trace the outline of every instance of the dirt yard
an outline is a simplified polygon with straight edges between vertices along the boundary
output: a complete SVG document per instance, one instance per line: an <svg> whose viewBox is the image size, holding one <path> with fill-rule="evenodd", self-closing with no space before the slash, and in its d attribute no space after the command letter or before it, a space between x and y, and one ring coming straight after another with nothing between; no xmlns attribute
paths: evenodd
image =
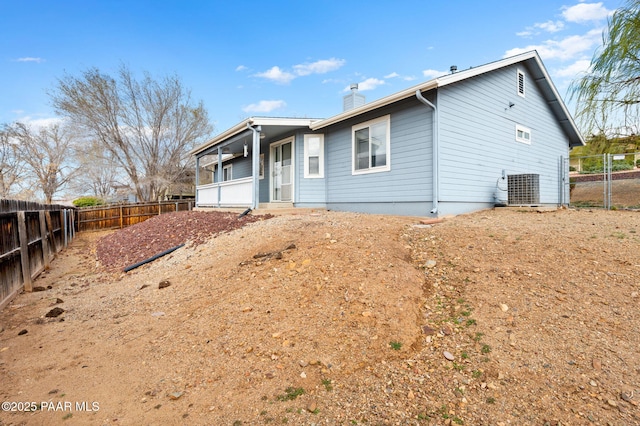
<svg viewBox="0 0 640 426"><path fill-rule="evenodd" d="M455 217L433 225L420 225L419 219L330 212L307 212L244 223L223 218L225 232L214 238L203 236L203 222L161 216L126 232L81 234L34 284L48 290L18 296L0 315L0 395L3 402L0 425L174 425L337 424L404 425L640 425L640 213L627 211L565 210L546 212L499 209ZM187 246L125 274L120 268L138 257L123 255L149 249L176 234L178 226L200 244ZM96 259L98 251L108 264L109 269Z"/></svg>

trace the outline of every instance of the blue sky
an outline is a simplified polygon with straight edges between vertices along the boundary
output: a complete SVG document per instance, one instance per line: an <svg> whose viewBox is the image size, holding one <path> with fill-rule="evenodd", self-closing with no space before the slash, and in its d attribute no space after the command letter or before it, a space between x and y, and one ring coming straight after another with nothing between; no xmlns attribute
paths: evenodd
<svg viewBox="0 0 640 426"><path fill-rule="evenodd" d="M459 0L437 1L419 0L266 1L60 0L54 1L0 0L0 124L21 121L36 125L56 120L47 92L55 88L56 80L67 74L76 75L92 66L114 76L122 63L138 74L147 71L157 79L169 74L177 74L196 100L202 100L218 133L251 116L303 117L326 118L341 112L342 98L351 83L360 83L360 90L370 102L443 74L454 64L461 70L537 48L558 90L565 98L570 81L587 69L590 60L601 42L608 15L624 4L622 0L584 1Z"/></svg>

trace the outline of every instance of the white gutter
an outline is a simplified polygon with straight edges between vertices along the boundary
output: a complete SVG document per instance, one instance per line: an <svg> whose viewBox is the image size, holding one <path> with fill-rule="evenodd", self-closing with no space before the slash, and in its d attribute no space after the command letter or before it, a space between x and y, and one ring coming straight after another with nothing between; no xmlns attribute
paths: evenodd
<svg viewBox="0 0 640 426"><path fill-rule="evenodd" d="M432 137L432 204L431 214L438 214L439 182L438 157L439 153L439 139L438 131L439 125L438 110L435 105L422 96L421 92L418 88L415 93L415 95L419 101L433 110Z"/></svg>

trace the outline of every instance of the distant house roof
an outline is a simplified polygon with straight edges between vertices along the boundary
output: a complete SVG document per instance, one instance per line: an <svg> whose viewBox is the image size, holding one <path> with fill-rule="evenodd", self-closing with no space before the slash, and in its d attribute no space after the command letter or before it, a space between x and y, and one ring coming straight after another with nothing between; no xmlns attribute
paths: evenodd
<svg viewBox="0 0 640 426"><path fill-rule="evenodd" d="M309 127L313 130L318 130L398 101L415 96L417 90L422 92L434 89L505 67L520 63L526 63L534 79L538 84L543 96L568 138L570 147L586 145L583 138L552 81L537 52L531 51L514 56L433 79L356 108L341 113L326 119L312 122Z"/></svg>

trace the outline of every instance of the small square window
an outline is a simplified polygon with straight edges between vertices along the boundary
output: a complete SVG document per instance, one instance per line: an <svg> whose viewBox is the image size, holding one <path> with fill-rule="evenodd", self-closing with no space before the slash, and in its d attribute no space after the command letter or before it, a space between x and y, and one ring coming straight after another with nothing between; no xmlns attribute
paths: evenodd
<svg viewBox="0 0 640 426"><path fill-rule="evenodd" d="M528 144L532 143L531 142L531 131L530 129L520 125L516 125L516 141Z"/></svg>

